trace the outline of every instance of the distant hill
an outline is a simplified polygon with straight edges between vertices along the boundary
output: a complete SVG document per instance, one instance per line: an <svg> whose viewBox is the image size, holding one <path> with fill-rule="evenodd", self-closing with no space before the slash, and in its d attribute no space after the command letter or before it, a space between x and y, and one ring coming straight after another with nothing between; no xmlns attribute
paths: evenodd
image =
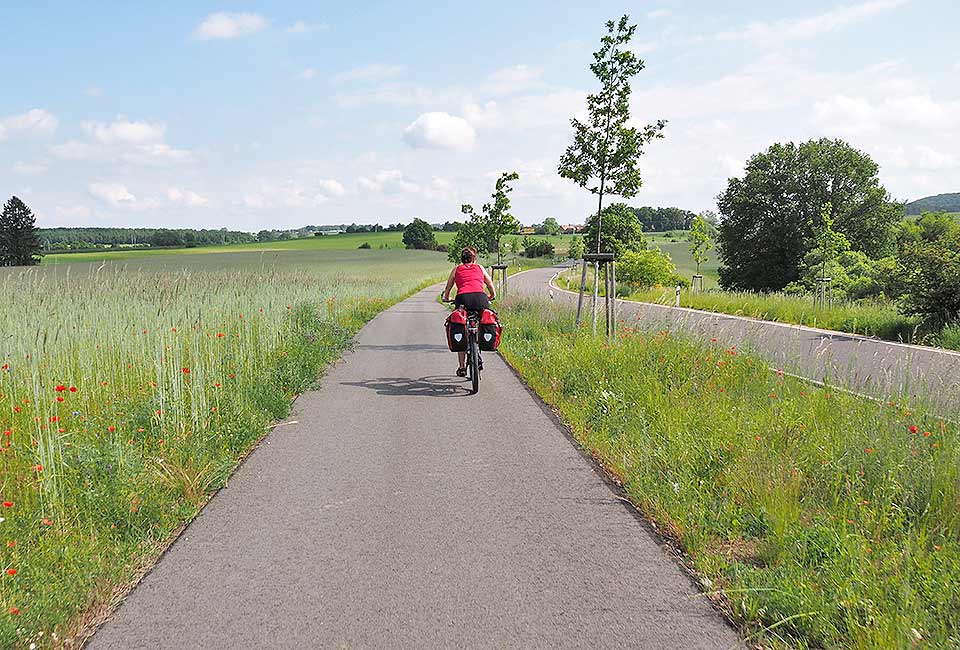
<svg viewBox="0 0 960 650"><path fill-rule="evenodd" d="M923 198L906 204L905 211L907 215L918 215L924 212L940 211L949 212L960 212L960 193L947 193Z"/></svg>

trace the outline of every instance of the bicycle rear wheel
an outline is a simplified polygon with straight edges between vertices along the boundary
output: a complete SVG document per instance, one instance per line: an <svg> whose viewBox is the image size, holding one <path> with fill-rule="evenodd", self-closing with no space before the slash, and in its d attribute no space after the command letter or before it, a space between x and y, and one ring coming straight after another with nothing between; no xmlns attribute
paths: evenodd
<svg viewBox="0 0 960 650"><path fill-rule="evenodd" d="M477 338L471 333L469 341L469 364L472 386L471 394L478 394L480 377L479 362L479 353L477 345Z"/></svg>

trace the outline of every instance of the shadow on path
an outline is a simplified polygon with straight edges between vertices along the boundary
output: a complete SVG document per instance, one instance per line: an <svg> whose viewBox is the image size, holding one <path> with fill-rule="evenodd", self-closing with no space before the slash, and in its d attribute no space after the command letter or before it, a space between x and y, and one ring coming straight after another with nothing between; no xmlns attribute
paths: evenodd
<svg viewBox="0 0 960 650"><path fill-rule="evenodd" d="M357 346L353 349L360 350L391 351L392 352L408 352L443 353L452 354L446 345L422 344L379 345L362 344Z"/></svg>
<svg viewBox="0 0 960 650"><path fill-rule="evenodd" d="M341 385L362 387L374 390L380 395L401 396L416 396L449 397L466 396L470 394L466 383L467 379L447 376L426 376L418 379L397 377L391 378L379 378L358 382L342 382Z"/></svg>

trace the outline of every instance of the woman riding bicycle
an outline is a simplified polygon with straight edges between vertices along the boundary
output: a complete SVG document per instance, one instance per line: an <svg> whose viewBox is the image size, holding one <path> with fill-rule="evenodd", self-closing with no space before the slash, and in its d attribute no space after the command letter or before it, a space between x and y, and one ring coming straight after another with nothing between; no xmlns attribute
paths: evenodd
<svg viewBox="0 0 960 650"><path fill-rule="evenodd" d="M471 247L465 247L461 253L461 264L452 269L441 298L445 301L449 300L449 295L453 286L457 287L455 302L456 307L463 307L470 312L481 312L489 307L489 301L495 298L495 289L491 278L484 268L476 262L477 251ZM466 352L458 352L459 366L457 373L458 377L466 377Z"/></svg>

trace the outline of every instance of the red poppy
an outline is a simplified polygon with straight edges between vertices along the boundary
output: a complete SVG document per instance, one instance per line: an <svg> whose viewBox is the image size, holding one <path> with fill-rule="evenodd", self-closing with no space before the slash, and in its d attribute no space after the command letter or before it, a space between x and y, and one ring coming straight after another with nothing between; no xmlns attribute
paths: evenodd
<svg viewBox="0 0 960 650"><path fill-rule="evenodd" d="M21 408L18 406L14 406L13 410L14 410L15 413L19 413L21 412Z"/></svg>
<svg viewBox="0 0 960 650"><path fill-rule="evenodd" d="M17 574L17 570L14 568L11 568L7 569L6 573L11 576L15 576Z"/></svg>
<svg viewBox="0 0 960 650"><path fill-rule="evenodd" d="M219 332L216 334L217 338L222 338L226 335L224 333L220 332Z"/></svg>
<svg viewBox="0 0 960 650"><path fill-rule="evenodd" d="M10 501L5 501L2 503L3 507L4 507L8 508L13 507L14 503Z"/></svg>
<svg viewBox="0 0 960 650"><path fill-rule="evenodd" d="M184 374L188 374L190 373L190 369L186 367L182 368L182 373Z"/></svg>
<svg viewBox="0 0 960 650"><path fill-rule="evenodd" d="M76 393L78 389L77 388L76 386L71 386L69 389L70 392L75 393Z"/></svg>
<svg viewBox="0 0 960 650"><path fill-rule="evenodd" d="M911 434L917 434L919 429L918 429L917 425L910 425L909 430Z"/></svg>
<svg viewBox="0 0 960 650"><path fill-rule="evenodd" d="M9 548L13 548L16 546L16 542L11 540L7 542L7 547Z"/></svg>
<svg viewBox="0 0 960 650"><path fill-rule="evenodd" d="M109 425L111 426L108 426L108 430L110 433L114 433L115 432L115 428L113 425Z"/></svg>
<svg viewBox="0 0 960 650"><path fill-rule="evenodd" d="M60 392L64 391L66 390L66 386L62 385L58 385L55 387L55 391Z"/></svg>
<svg viewBox="0 0 960 650"><path fill-rule="evenodd" d="M873 452L873 448L872 447L868 447L864 449L865 454L866 453L869 454Z"/></svg>
<svg viewBox="0 0 960 650"><path fill-rule="evenodd" d="M39 464L38 464L34 466L34 470L38 472L42 472L43 470L43 466Z"/></svg>
<svg viewBox="0 0 960 650"><path fill-rule="evenodd" d="M15 616L20 614L20 610L17 607L13 606L9 609L10 614Z"/></svg>
<svg viewBox="0 0 960 650"><path fill-rule="evenodd" d="M54 523L48 518L44 518L41 523L44 525L49 526L50 526Z"/></svg>
<svg viewBox="0 0 960 650"><path fill-rule="evenodd" d="M60 396L57 396L56 399L57 402L63 402L64 400L64 398Z"/></svg>

